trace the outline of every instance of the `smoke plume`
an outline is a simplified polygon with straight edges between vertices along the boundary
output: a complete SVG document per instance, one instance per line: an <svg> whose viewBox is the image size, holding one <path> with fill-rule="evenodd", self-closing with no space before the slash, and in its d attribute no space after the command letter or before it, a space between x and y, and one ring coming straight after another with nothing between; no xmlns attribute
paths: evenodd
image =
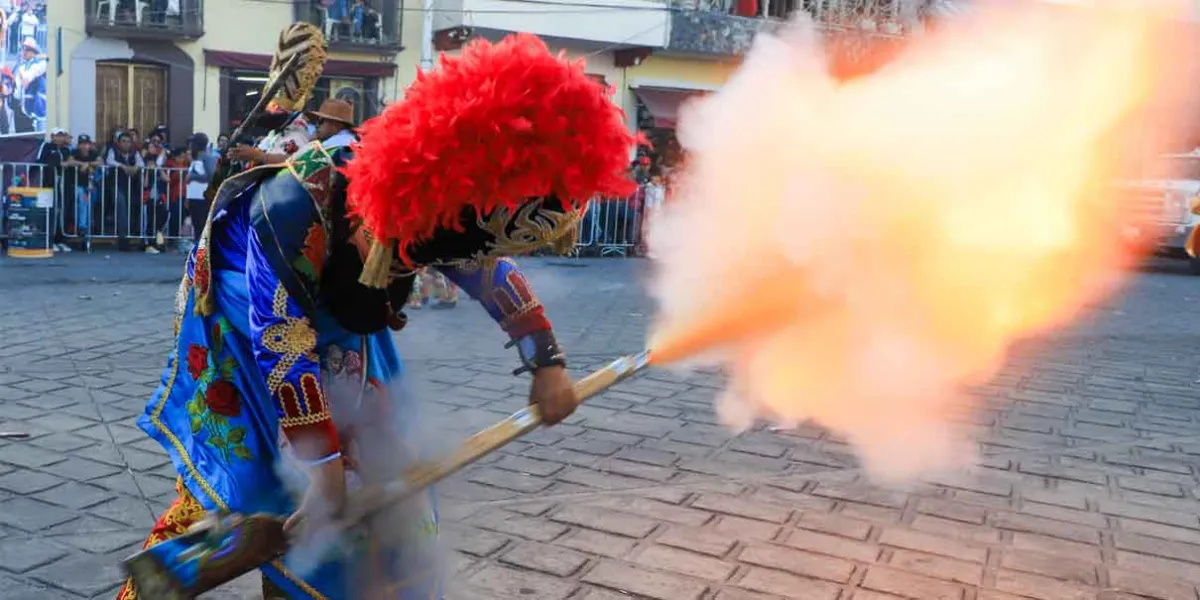
<svg viewBox="0 0 1200 600"><path fill-rule="evenodd" d="M702 355L725 366L732 380L718 410L729 424L741 428L759 418L792 424L809 418L845 436L856 446L868 470L877 477L900 481L973 458L972 446L956 436L951 417L962 412L964 385L986 381L1001 366L1010 344L1068 321L1089 300L1111 288L1114 271L1129 258L1115 232L1122 215L1113 182L1128 165L1124 155L1135 144L1130 119L1179 96L1162 73L1167 48L1157 16L1120 10L1007 3L947 21L930 33L916 36L896 58L873 73L844 82L830 77L824 41L810 22L799 20L778 36L760 36L740 69L720 91L685 108L677 133L689 156L684 177L651 227L649 241L657 272L651 287L661 307L650 346L661 363Z"/></svg>

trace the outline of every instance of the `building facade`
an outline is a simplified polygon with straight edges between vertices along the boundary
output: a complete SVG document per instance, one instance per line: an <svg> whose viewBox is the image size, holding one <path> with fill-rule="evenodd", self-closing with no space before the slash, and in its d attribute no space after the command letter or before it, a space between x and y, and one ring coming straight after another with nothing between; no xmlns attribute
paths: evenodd
<svg viewBox="0 0 1200 600"><path fill-rule="evenodd" d="M51 78L48 110L50 127L63 127L76 135L86 133L104 141L118 129L133 127L145 134L160 124L168 126L171 140L178 143L197 131L214 138L230 130L258 99L280 31L294 21L310 21L322 27L330 40L330 59L313 103L331 96L352 100L361 119L374 115L402 92L403 86L414 77L420 51L421 19L406 19L401 0L365 0L356 11L345 10L355 3L312 0L82 0L49 3L48 22L61 37L56 48L62 69Z"/></svg>
<svg viewBox="0 0 1200 600"><path fill-rule="evenodd" d="M399 97L431 51L454 52L472 37L498 38L515 31L533 32L570 56L586 59L589 73L613 88L615 101L625 109L631 129L673 130L680 105L693 96L720 88L758 32L770 29L795 11L806 11L825 23L895 35L910 27L915 0L605 0L599 3L576 0L107 0L48 2L46 42L49 55L47 125L106 139L118 128L134 127L143 133L164 124L176 144L195 131L214 137L230 130L255 102L263 84L279 31L291 22L309 21L322 27L330 41L331 57L314 102L333 95L353 101L361 118L368 118Z"/></svg>
<svg viewBox="0 0 1200 600"><path fill-rule="evenodd" d="M688 99L720 88L731 74L758 33L774 29L796 12L805 12L830 30L864 32L869 43L888 38L900 38L918 28L922 17L935 3L953 0L605 0L601 3L572 0L430 0L435 11L431 20L437 49L452 52L473 37L496 38L517 30L535 33L572 56L587 58L589 72L613 86L616 101L625 110L631 129L642 130L661 149L676 145L673 134L680 108Z"/></svg>

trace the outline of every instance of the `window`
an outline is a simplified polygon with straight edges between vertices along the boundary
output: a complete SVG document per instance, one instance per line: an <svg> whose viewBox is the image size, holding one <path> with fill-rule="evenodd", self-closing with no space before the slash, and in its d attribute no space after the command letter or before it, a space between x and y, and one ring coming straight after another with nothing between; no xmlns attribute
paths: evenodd
<svg viewBox="0 0 1200 600"><path fill-rule="evenodd" d="M325 100L331 97L348 101L354 106L356 120L361 123L366 119L376 115L381 109L375 98L376 78L323 77L319 80L307 107L314 110ZM256 105L268 76L265 72L239 71L231 71L228 76L229 80L227 102L229 119L233 122L239 121ZM225 125L233 130L232 122Z"/></svg>
<svg viewBox="0 0 1200 600"><path fill-rule="evenodd" d="M158 125L167 122L167 70L161 66L126 63L96 63L96 138L106 143L112 141L111 136L119 129L133 127L143 134L150 132Z"/></svg>
<svg viewBox="0 0 1200 600"><path fill-rule="evenodd" d="M364 79L353 78L322 78L318 83L318 87L314 92L313 105L318 106L325 100L331 97L349 102L353 105L356 122L361 123L368 115L368 105ZM378 108L370 111L370 117L377 113Z"/></svg>

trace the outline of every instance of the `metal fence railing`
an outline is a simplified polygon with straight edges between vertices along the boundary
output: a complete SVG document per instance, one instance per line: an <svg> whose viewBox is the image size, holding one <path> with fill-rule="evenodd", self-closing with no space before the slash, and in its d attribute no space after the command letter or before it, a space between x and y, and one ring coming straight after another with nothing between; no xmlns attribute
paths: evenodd
<svg viewBox="0 0 1200 600"><path fill-rule="evenodd" d="M188 169L159 167L129 168L105 166L91 169L77 168L58 171L37 163L0 163L0 195L7 199L11 188L41 188L53 190L54 204L49 245L61 243L89 249L93 240L105 240L133 248L156 246L187 247L200 223L190 223L187 195ZM574 256L639 256L643 254L643 234L645 219L644 187L628 198L593 200L579 224L578 240L574 250ZM10 229L6 216L0 207L0 243Z"/></svg>
<svg viewBox="0 0 1200 600"><path fill-rule="evenodd" d="M50 243L77 243L89 249L91 240L105 239L133 247L154 246L161 242L191 239L190 233L185 237L187 169L158 167L136 168L105 167L68 169L58 172L44 165L29 163L1 163L0 180L5 198L12 187L53 189L54 203ZM5 221L2 231L7 232L9 224Z"/></svg>

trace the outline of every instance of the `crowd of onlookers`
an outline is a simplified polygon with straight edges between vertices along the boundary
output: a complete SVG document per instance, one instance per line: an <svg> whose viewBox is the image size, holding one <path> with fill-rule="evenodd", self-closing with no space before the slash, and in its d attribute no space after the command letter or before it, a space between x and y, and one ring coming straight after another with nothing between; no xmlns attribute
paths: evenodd
<svg viewBox="0 0 1200 600"><path fill-rule="evenodd" d="M171 147L167 127L159 126L143 137L136 128L119 129L106 139L97 141L85 133L74 138L64 129L53 129L49 140L41 145L35 160L39 167L29 173L30 183L56 190L53 241L56 251L71 251L68 240L75 240L84 247L94 235L115 236L120 252L140 248L149 253L162 252L167 238L194 239L203 222L204 192L216 169L218 154L224 150L224 136L214 146L205 134L193 134L183 146Z"/></svg>
<svg viewBox="0 0 1200 600"><path fill-rule="evenodd" d="M379 43L383 41L382 21L380 12L366 0L311 0L312 10L317 13L324 33L327 39L335 41L347 41L363 43Z"/></svg>
<svg viewBox="0 0 1200 600"><path fill-rule="evenodd" d="M95 140L86 133L73 138L66 130L55 129L36 154L37 167L30 167L26 183L56 189L53 242L57 251L71 251L70 242L84 248L93 236L115 238L119 251L141 250L152 254L165 250L169 240L180 240L181 250L197 240L207 216L205 191L216 172L219 157L232 147L253 146L257 139L238 139L232 146L228 135L221 135L213 142L203 133L192 134L181 146L171 146L168 128L162 124L144 135L134 127L118 129L105 139ZM581 224L579 254L644 254L645 227L672 194L686 156L674 140L658 148L644 148L631 163L631 176L640 186L630 198L599 199L594 203ZM456 301L453 285L431 273L418 287L422 305L433 299L436 306L452 306ZM8 184L21 175L4 173Z"/></svg>

